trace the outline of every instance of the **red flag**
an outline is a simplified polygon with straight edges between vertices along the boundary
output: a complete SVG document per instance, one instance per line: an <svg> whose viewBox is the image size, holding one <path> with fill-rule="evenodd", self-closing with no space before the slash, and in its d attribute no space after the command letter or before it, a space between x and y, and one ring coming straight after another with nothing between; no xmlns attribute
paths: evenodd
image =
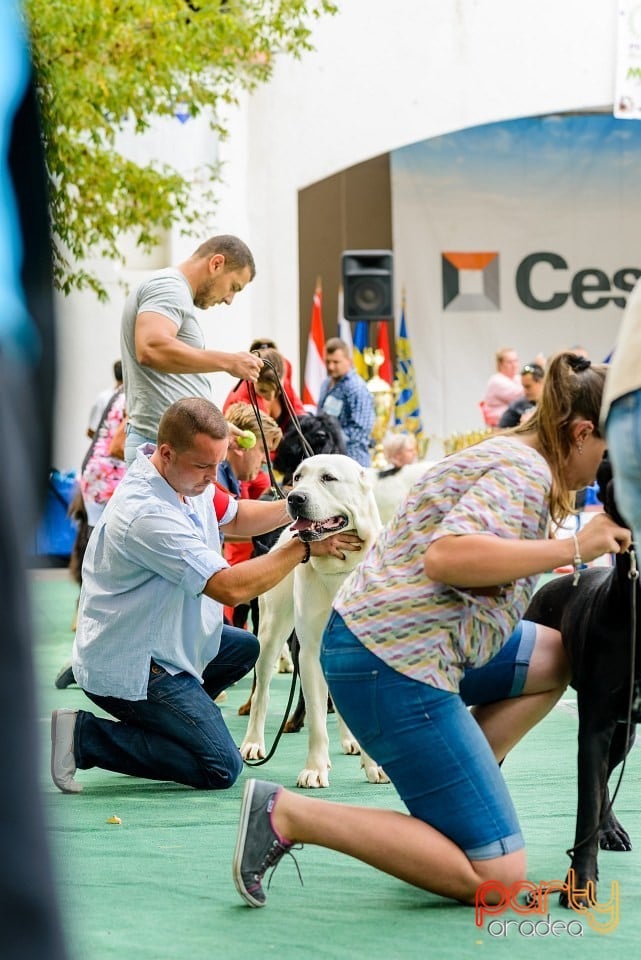
<svg viewBox="0 0 641 960"><path fill-rule="evenodd" d="M324 358L325 339L322 318L322 291L319 279L314 293L311 325L309 335L304 375L303 398L303 404L312 412L316 412L321 385L327 376Z"/></svg>
<svg viewBox="0 0 641 960"><path fill-rule="evenodd" d="M385 321L379 321L378 326L377 343L376 348L382 351L385 358L378 371L378 375L385 381L391 385L393 382L393 377L388 332L388 323Z"/></svg>

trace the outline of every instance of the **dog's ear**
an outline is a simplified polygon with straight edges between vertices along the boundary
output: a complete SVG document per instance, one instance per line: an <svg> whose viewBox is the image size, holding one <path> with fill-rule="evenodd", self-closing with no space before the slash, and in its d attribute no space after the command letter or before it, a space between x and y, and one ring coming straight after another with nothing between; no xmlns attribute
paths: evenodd
<svg viewBox="0 0 641 960"><path fill-rule="evenodd" d="M604 506L604 510L616 523L627 528L630 526L622 516L617 505L615 491L616 479L613 475L612 466L606 451L597 472L598 493L598 497Z"/></svg>

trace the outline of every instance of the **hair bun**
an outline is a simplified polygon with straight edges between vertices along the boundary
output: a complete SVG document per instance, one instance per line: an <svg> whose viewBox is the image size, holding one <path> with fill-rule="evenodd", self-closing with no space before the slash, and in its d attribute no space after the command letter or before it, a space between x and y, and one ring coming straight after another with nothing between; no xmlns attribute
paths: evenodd
<svg viewBox="0 0 641 960"><path fill-rule="evenodd" d="M589 359L570 353L567 357L568 364L574 372L578 373L586 370L591 366L591 362Z"/></svg>

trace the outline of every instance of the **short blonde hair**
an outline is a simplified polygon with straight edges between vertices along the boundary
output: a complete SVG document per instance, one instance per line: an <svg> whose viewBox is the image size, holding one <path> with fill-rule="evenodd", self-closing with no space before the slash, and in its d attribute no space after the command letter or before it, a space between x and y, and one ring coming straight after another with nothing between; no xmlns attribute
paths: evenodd
<svg viewBox="0 0 641 960"><path fill-rule="evenodd" d="M257 417L252 406L246 403L240 402L230 405L225 414L226 420L241 430L251 430L255 435L260 443L261 432ZM271 450L280 443L282 437L282 431L274 419L265 413L261 413L261 423L264 435Z"/></svg>
<svg viewBox="0 0 641 960"><path fill-rule="evenodd" d="M392 458L400 454L408 445L409 441L413 441L416 446L416 441L413 434L403 433L388 433L384 438L382 442L384 455L387 460L391 462Z"/></svg>
<svg viewBox="0 0 641 960"><path fill-rule="evenodd" d="M516 354L516 349L513 347L503 347L497 351L495 355L496 369L499 370L501 365L505 358L506 354L511 353Z"/></svg>

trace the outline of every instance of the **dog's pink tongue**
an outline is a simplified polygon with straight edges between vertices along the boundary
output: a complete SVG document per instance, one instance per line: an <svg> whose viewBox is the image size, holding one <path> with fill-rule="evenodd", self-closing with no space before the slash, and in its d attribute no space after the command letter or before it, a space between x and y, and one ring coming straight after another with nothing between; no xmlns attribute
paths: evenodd
<svg viewBox="0 0 641 960"><path fill-rule="evenodd" d="M303 518L298 518L294 523L289 529L293 531L304 531L310 529L313 525L313 521Z"/></svg>

